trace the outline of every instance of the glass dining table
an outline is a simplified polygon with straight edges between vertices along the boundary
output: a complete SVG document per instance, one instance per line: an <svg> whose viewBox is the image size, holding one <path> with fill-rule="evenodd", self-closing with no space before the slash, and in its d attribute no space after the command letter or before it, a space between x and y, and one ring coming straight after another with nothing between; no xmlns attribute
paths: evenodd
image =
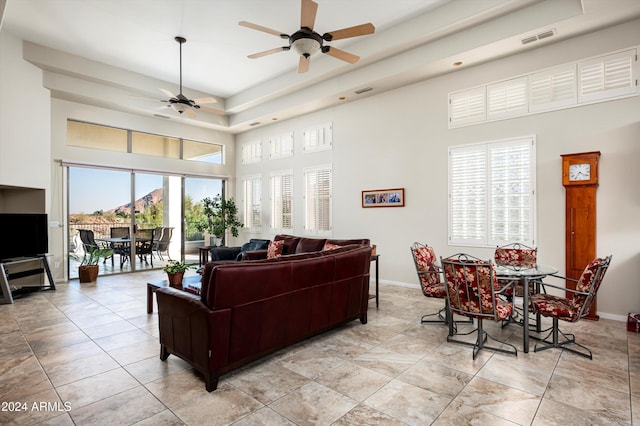
<svg viewBox="0 0 640 426"><path fill-rule="evenodd" d="M523 352L529 353L529 314L528 310L529 302L529 283L533 281L539 280L549 275L557 274L560 271L554 266L540 264L536 264L536 266L527 268L514 266L495 266L495 271L498 278L503 279L511 279L521 281L523 286L523 320L522 324L523 328ZM536 324L539 330L540 319L538 318Z"/></svg>

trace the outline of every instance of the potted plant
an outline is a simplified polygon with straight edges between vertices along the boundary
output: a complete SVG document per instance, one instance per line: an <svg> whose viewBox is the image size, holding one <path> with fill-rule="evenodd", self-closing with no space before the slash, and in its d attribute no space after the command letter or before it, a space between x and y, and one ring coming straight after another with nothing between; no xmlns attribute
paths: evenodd
<svg viewBox="0 0 640 426"><path fill-rule="evenodd" d="M245 226L237 219L238 209L233 198L225 199L219 194L212 198L208 197L203 199L203 212L205 217L196 224L196 229L201 232L207 232L222 241L220 245L224 245L224 239L227 230L230 230L233 236L237 237L239 233L239 228ZM213 246L218 244L209 244Z"/></svg>
<svg viewBox="0 0 640 426"><path fill-rule="evenodd" d="M193 268L197 264L191 263L186 263L181 261L175 260L171 260L164 266L163 271L167 273L170 286L175 288L182 289L182 283L185 272L189 269Z"/></svg>
<svg viewBox="0 0 640 426"><path fill-rule="evenodd" d="M80 263L79 268L79 272L78 274L80 283L96 282L99 270L98 264L101 259L107 259L113 256L113 249L107 248L95 248L90 251L85 251L82 257L76 254L70 254L69 256Z"/></svg>

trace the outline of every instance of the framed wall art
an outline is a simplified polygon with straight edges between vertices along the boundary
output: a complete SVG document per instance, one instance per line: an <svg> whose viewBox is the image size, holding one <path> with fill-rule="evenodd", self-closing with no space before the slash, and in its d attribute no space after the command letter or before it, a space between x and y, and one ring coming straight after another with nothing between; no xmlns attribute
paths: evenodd
<svg viewBox="0 0 640 426"><path fill-rule="evenodd" d="M362 208L379 207L404 207L405 203L405 199L404 188L396 188L392 189L368 190L362 190Z"/></svg>

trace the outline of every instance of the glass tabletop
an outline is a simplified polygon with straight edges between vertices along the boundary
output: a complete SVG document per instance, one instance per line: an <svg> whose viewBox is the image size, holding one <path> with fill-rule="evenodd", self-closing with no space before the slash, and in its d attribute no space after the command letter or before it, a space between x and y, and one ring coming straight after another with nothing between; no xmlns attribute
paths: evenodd
<svg viewBox="0 0 640 426"><path fill-rule="evenodd" d="M534 267L525 268L527 267L507 266L495 266L496 275L500 276L519 277L529 277L544 276L554 274L559 272L558 268L548 265L538 264Z"/></svg>

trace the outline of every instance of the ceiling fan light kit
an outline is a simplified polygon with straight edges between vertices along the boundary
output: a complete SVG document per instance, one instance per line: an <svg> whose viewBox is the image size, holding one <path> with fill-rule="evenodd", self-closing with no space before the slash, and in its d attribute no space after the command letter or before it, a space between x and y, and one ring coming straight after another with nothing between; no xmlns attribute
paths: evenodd
<svg viewBox="0 0 640 426"><path fill-rule="evenodd" d="M344 51L330 46L323 45L324 41L330 42L336 40L371 34L375 33L375 27L370 23L363 24L321 34L313 30L318 4L312 0L301 0L301 10L300 29L290 36L282 32L270 28L244 21L238 22L241 26L271 34L289 40L289 46L284 46L249 55L248 58L254 59L276 53L293 49L300 57L298 68L298 73L303 73L308 71L311 56L319 51L328 55L352 64L359 60L359 56Z"/></svg>
<svg viewBox="0 0 640 426"><path fill-rule="evenodd" d="M175 36L175 41L179 43L180 48L179 65L179 78L180 90L178 95L174 95L171 91L164 89L159 90L169 97L169 99L160 101L164 103L168 103L167 107L170 107L181 115L185 113L193 119L196 115L195 110L200 109L200 104L213 103L217 102L215 98L209 97L192 100L186 97L182 92L182 45L188 40L181 36Z"/></svg>

